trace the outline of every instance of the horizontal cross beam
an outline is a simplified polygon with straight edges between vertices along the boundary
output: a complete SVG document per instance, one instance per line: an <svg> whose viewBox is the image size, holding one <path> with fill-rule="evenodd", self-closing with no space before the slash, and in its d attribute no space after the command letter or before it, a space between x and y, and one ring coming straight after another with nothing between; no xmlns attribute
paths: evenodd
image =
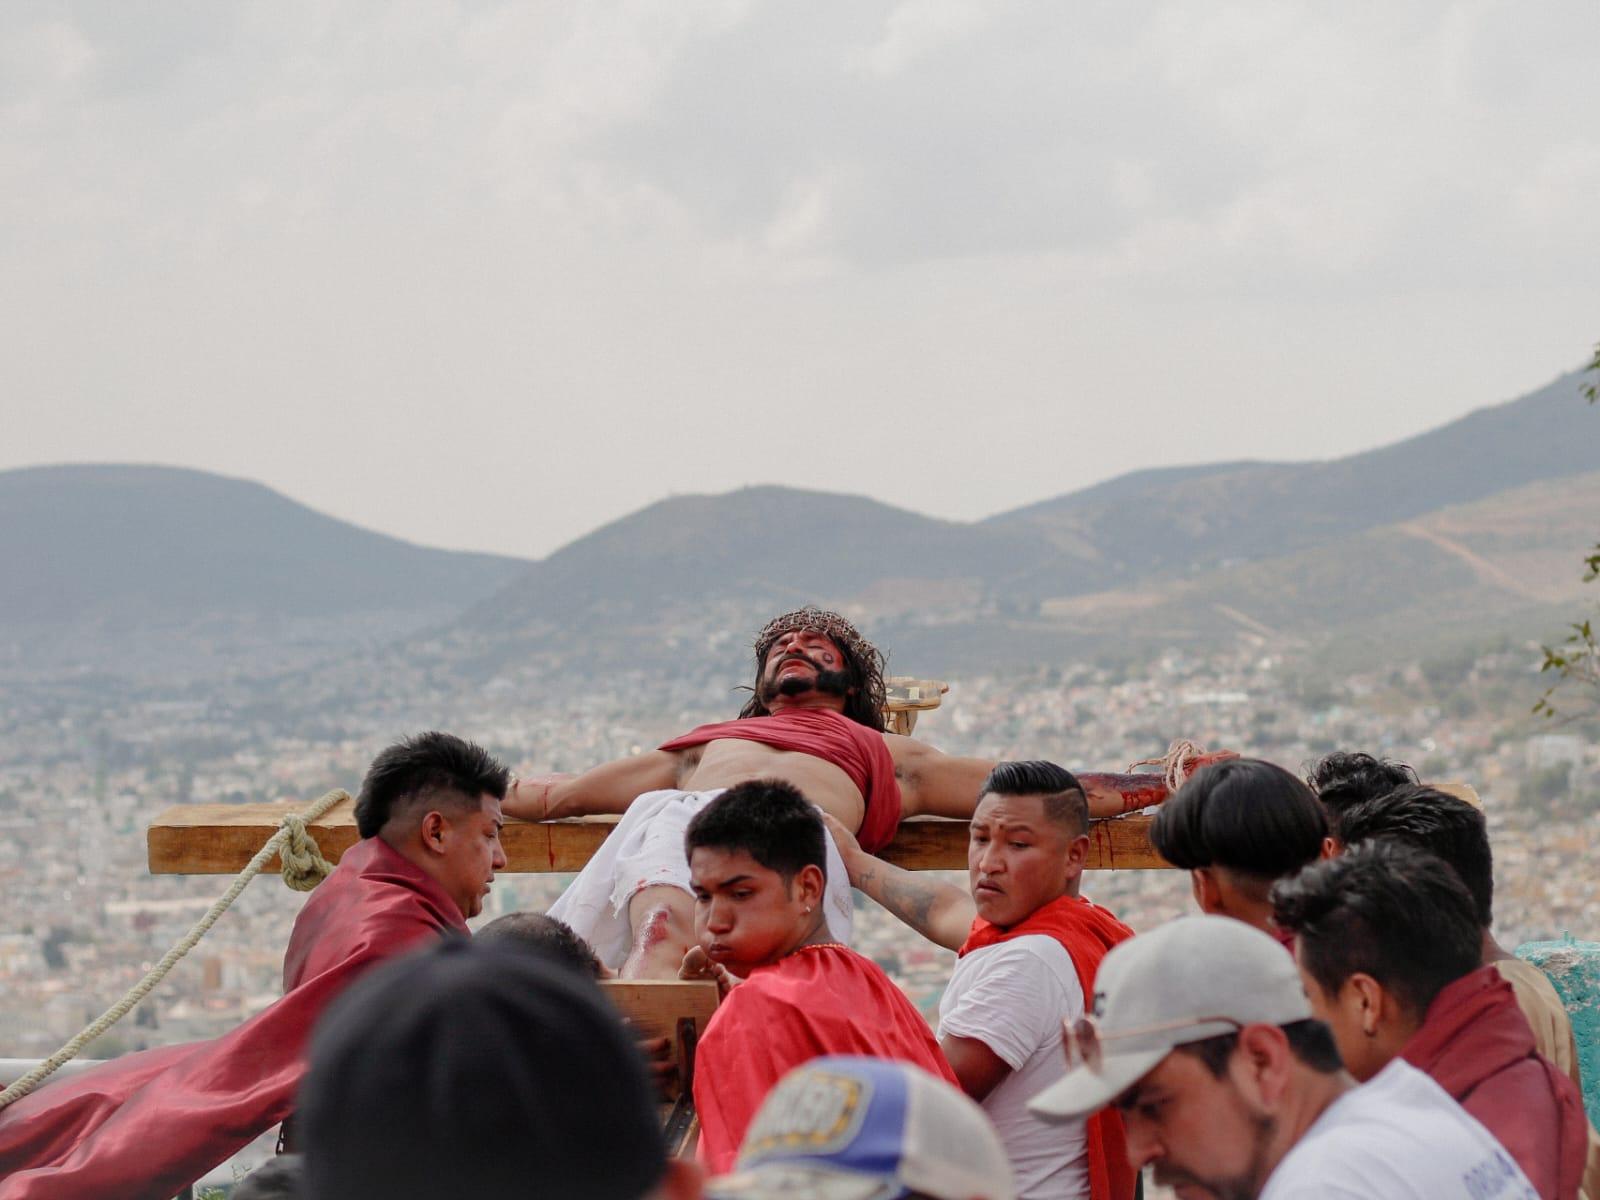
<svg viewBox="0 0 1600 1200"><path fill-rule="evenodd" d="M170 807L158 815L147 831L148 864L151 874L232 874L240 870L278 828L281 820L302 807L292 804L193 804ZM510 872L531 873L575 872L581 869L618 822L615 816L599 816L539 822L508 819L501 837ZM966 870L968 822L932 817L914 817L904 821L881 857L909 870ZM1149 869L1169 866L1148 843L1149 816L1135 815L1092 822L1087 866L1091 869ZM352 804L344 801L308 828L330 863L358 840ZM266 870L279 870L276 856Z"/></svg>

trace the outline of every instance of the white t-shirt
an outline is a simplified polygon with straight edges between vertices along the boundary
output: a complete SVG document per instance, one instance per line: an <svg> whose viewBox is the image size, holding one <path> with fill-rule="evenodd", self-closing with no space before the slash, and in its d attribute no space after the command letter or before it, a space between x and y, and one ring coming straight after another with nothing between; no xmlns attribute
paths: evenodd
<svg viewBox="0 0 1600 1200"><path fill-rule="evenodd" d="M1073 1200L1090 1196L1084 1122L1046 1123L1027 1111L1027 1102L1067 1073L1061 1037L1063 1019L1076 1019L1084 1013L1084 1002L1078 975L1064 946L1045 935L1025 935L973 951L958 960L940 1004L939 1037L956 1036L980 1040L1012 1069L982 1102L1012 1163L1019 1200Z"/></svg>
<svg viewBox="0 0 1600 1200"><path fill-rule="evenodd" d="M1397 1058L1365 1084L1344 1094L1322 1114L1276 1168L1261 1195L1261 1200L1350 1200L1383 1196L1384 1200L1537 1200L1538 1194L1520 1168L1488 1130L1458 1105L1433 1079Z"/></svg>

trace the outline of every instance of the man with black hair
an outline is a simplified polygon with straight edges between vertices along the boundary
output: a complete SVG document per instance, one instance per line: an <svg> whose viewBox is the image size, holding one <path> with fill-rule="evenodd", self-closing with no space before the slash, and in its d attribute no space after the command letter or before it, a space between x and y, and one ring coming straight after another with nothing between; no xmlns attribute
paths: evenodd
<svg viewBox="0 0 1600 1200"><path fill-rule="evenodd" d="M1483 811L1455 796L1424 785L1410 785L1350 806L1339 820L1344 842L1350 845L1379 840L1401 842L1440 857L1453 868L1471 894L1481 932L1481 962L1494 967L1510 983L1533 1032L1538 1051L1569 1075L1581 1090L1575 1037L1563 1003L1543 971L1507 952L1493 936L1493 857Z"/></svg>
<svg viewBox="0 0 1600 1200"><path fill-rule="evenodd" d="M329 1001L371 965L445 933L468 934L466 919L478 912L495 870L505 864L499 841L500 805L510 773L482 748L447 733L429 732L390 746L374 759L355 805L361 840L344 853L334 871L317 886L295 919L284 960L282 998L231 1032L211 1041L151 1049L46 1086L0 1111L0 1193L7 1199L172 1196L288 1115L304 1066L302 1054L312 1025Z"/></svg>
<svg viewBox="0 0 1600 1200"><path fill-rule="evenodd" d="M1203 913L1236 918L1288 943L1271 921L1270 889L1274 882L1320 857L1329 828L1322 807L1305 784L1283 768L1263 760L1237 759L1207 766L1191 777L1157 813L1149 832L1153 847L1175 866L1189 871L1194 898Z"/></svg>
<svg viewBox="0 0 1600 1200"><path fill-rule="evenodd" d="M1407 764L1356 751L1333 751L1313 764L1305 780L1326 810L1333 837L1337 838L1341 815L1351 807L1382 796L1392 791L1419 782L1415 771Z"/></svg>
<svg viewBox="0 0 1600 1200"><path fill-rule="evenodd" d="M693 891L698 952L716 971L739 978L709 1022L697 1050L694 1097L702 1128L701 1154L714 1172L731 1169L746 1129L769 1090L793 1067L823 1055L862 1055L904 1061L956 1082L925 1020L877 964L833 940L822 917L827 838L819 813L794 787L780 780L754 780L731 787L707 804L689 823L684 842Z"/></svg>
<svg viewBox="0 0 1600 1200"><path fill-rule="evenodd" d="M568 925L545 914L533 912L514 912L502 916L477 929L474 940L486 944L501 942L545 954L595 979L609 978L615 973L602 964L588 945Z"/></svg>
<svg viewBox="0 0 1600 1200"><path fill-rule="evenodd" d="M885 656L841 614L808 607L773 618L756 637L752 696L736 720L703 725L650 751L596 767L577 776L550 775L518 781L506 803L506 813L528 820L623 812L623 819L550 912L594 946L601 959L627 977L673 978L694 940L692 903L680 851L683 831L694 814L725 787L753 779L784 779L853 832L870 852L889 844L902 817L923 814L967 818L992 761L944 755L927 743L884 731ZM1167 794L1162 775L1080 775L1092 815L1107 816L1161 802ZM851 897L841 883L833 886L827 902L829 926L838 940L849 942ZM1194 756L1186 769L1215 756Z"/></svg>
<svg viewBox="0 0 1600 1200"><path fill-rule="evenodd" d="M1481 927L1475 901L1454 871L1442 860L1404 843L1380 840L1358 845L1283 882L1272 891L1276 921L1296 935L1296 955L1313 1011L1330 1025L1347 1067L1359 1081L1374 1079L1398 1058L1426 1072L1500 1141L1546 1200L1575 1200L1586 1157L1587 1125L1576 1085L1539 1054L1510 987L1492 968L1481 966Z"/></svg>
<svg viewBox="0 0 1600 1200"><path fill-rule="evenodd" d="M552 1196L604 1200L697 1200L702 1179L693 1162L668 1157L641 1059L621 1022L592 979L554 959L505 944L451 940L388 964L361 981L335 1004L316 1030L299 1105L305 1118L305 1200L435 1200L447 1197Z"/></svg>
<svg viewBox="0 0 1600 1200"><path fill-rule="evenodd" d="M1493 856L1483 810L1454 795L1423 785L1409 785L1348 807L1339 820L1344 839L1352 845L1381 840L1400 842L1439 856L1453 868L1471 895L1482 932L1481 963L1494 968L1512 987L1518 1004L1531 1029L1537 1051L1567 1075L1582 1093L1582 1082L1574 1032L1565 1005L1543 970L1507 952L1493 935ZM1583 1193L1592 1200L1600 1200L1600 1137L1590 1125Z"/></svg>
<svg viewBox="0 0 1600 1200"><path fill-rule="evenodd" d="M828 822L854 885L928 939L960 954L940 1005L940 1044L965 1092L982 1104L1005 1144L1023 1200L1071 1197L1124 1200L1134 1194L1120 1118L1111 1110L1067 1130L1051 1126L1027 1110L1028 1099L1066 1074L1059 1049L1062 1024L1083 1017L1096 970L1108 949L1133 935L1115 916L1078 895L1088 844L1088 808L1078 780L1063 767L1043 760L998 763L983 784L969 830L969 890L894 866L866 853L840 824Z"/></svg>
<svg viewBox="0 0 1600 1200"><path fill-rule="evenodd" d="M1069 1121L1113 1104L1124 1117L1132 1166L1152 1166L1155 1183L1174 1187L1180 1196L1228 1200L1369 1200L1532 1200L1536 1196L1524 1173L1490 1134L1424 1074L1399 1060L1359 1089L1344 1069L1327 1026L1314 1018L1296 966L1273 939L1242 921L1207 915L1179 918L1109 951L1097 977L1093 1013L1067 1029L1068 1075L1033 1101L1036 1112Z"/></svg>

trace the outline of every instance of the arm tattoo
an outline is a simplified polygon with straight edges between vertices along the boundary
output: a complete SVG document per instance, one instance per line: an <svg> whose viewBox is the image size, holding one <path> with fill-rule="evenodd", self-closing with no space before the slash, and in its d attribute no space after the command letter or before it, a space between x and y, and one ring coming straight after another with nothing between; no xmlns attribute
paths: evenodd
<svg viewBox="0 0 1600 1200"><path fill-rule="evenodd" d="M938 887L921 881L907 872L898 872L883 879L881 900L884 906L902 920L920 932L926 933L929 927L931 912L938 895Z"/></svg>

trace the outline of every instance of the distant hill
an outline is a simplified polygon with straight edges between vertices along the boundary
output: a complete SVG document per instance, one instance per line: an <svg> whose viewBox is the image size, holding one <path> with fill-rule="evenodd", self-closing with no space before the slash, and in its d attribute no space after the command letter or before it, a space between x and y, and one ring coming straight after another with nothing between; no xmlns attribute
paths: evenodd
<svg viewBox="0 0 1600 1200"><path fill-rule="evenodd" d="M187 470L128 466L56 467L0 472L0 674L29 659L107 669L182 663L192 671L281 669L291 645L304 665L323 653L405 639L405 660L483 680L510 663L537 664L547 679L699 667L714 673L748 655L748 635L771 612L812 601L846 608L896 652L892 667L913 672L1031 663L1160 644L1209 644L1241 635L1283 645L1329 645L1501 628L1547 637L1579 592L1576 554L1593 540L1600 503L1600 417L1582 404L1576 373L1516 401L1480 410L1424 435L1342 459L1297 463L1233 462L1144 470L972 524L933 519L864 497L758 485L719 495L673 495L586 535L538 562L426 549L324 517L260 485Z"/></svg>
<svg viewBox="0 0 1600 1200"><path fill-rule="evenodd" d="M664 616L689 615L734 596L762 603L788 604L818 597L857 597L875 593L892 609L895 590L911 588L968 603L1041 549L1035 534L932 519L867 498L761 485L714 496L672 496L591 533L528 568L498 596L473 610L466 620L488 628L513 628L534 620L601 629L616 622L657 622Z"/></svg>
<svg viewBox="0 0 1600 1200"><path fill-rule="evenodd" d="M1492 495L1531 482L1580 474L1600 467L1600 425L1589 429L1579 396L1581 373L1572 373L1518 400L1478 410L1438 429L1378 449L1334 460L1291 463L1234 463L1140 472L990 518L986 526L1045 536L1058 550L1017 583L1033 595L1074 595L1137 582L1152 575L1186 574L1288 553L1346 535Z"/></svg>
<svg viewBox="0 0 1600 1200"><path fill-rule="evenodd" d="M1541 614L1570 611L1582 595L1577 549L1593 539L1600 514L1600 471L1506 490L1488 498L1330 540L1310 549L1236 565L1136 590L1114 590L1048 601L1041 606L1041 618L1063 629L1105 638L1134 625L1160 630L1170 639L1215 638L1243 631L1286 646L1330 636L1384 638L1414 647L1416 639L1474 628L1498 620L1531 636L1540 631Z"/></svg>
<svg viewBox="0 0 1600 1200"><path fill-rule="evenodd" d="M518 559L424 548L325 516L255 483L179 468L130 465L71 465L0 471L0 634L50 636L51 631L114 633L159 629L219 635L244 624L258 629L257 642L318 627L352 629L369 620L392 637L431 621L446 620L494 590L526 565Z"/></svg>
<svg viewBox="0 0 1600 1200"><path fill-rule="evenodd" d="M592 533L530 567L499 594L468 612L459 627L476 640L512 639L520 649L583 646L583 662L643 666L688 646L743 639L766 612L808 601L842 605L872 622L907 670L925 669L931 661L999 664L1081 652L1095 644L1216 639L1244 632L1258 637L1325 638L1390 624L1412 628L1434 611L1442 628L1549 613L1575 582L1571 557L1593 532L1579 529L1600 506L1591 480L1568 489L1548 481L1574 479L1600 466L1600 425L1588 438L1576 373L1516 401L1481 410L1419 437L1337 460L1301 463L1234 462L1141 471L971 525L929 519L869 499L771 487L666 499ZM1504 579L1473 571L1452 536L1432 536L1434 514L1467 521L1461 545L1492 529L1516 528ZM1522 584L1499 586L1528 570Z"/></svg>

